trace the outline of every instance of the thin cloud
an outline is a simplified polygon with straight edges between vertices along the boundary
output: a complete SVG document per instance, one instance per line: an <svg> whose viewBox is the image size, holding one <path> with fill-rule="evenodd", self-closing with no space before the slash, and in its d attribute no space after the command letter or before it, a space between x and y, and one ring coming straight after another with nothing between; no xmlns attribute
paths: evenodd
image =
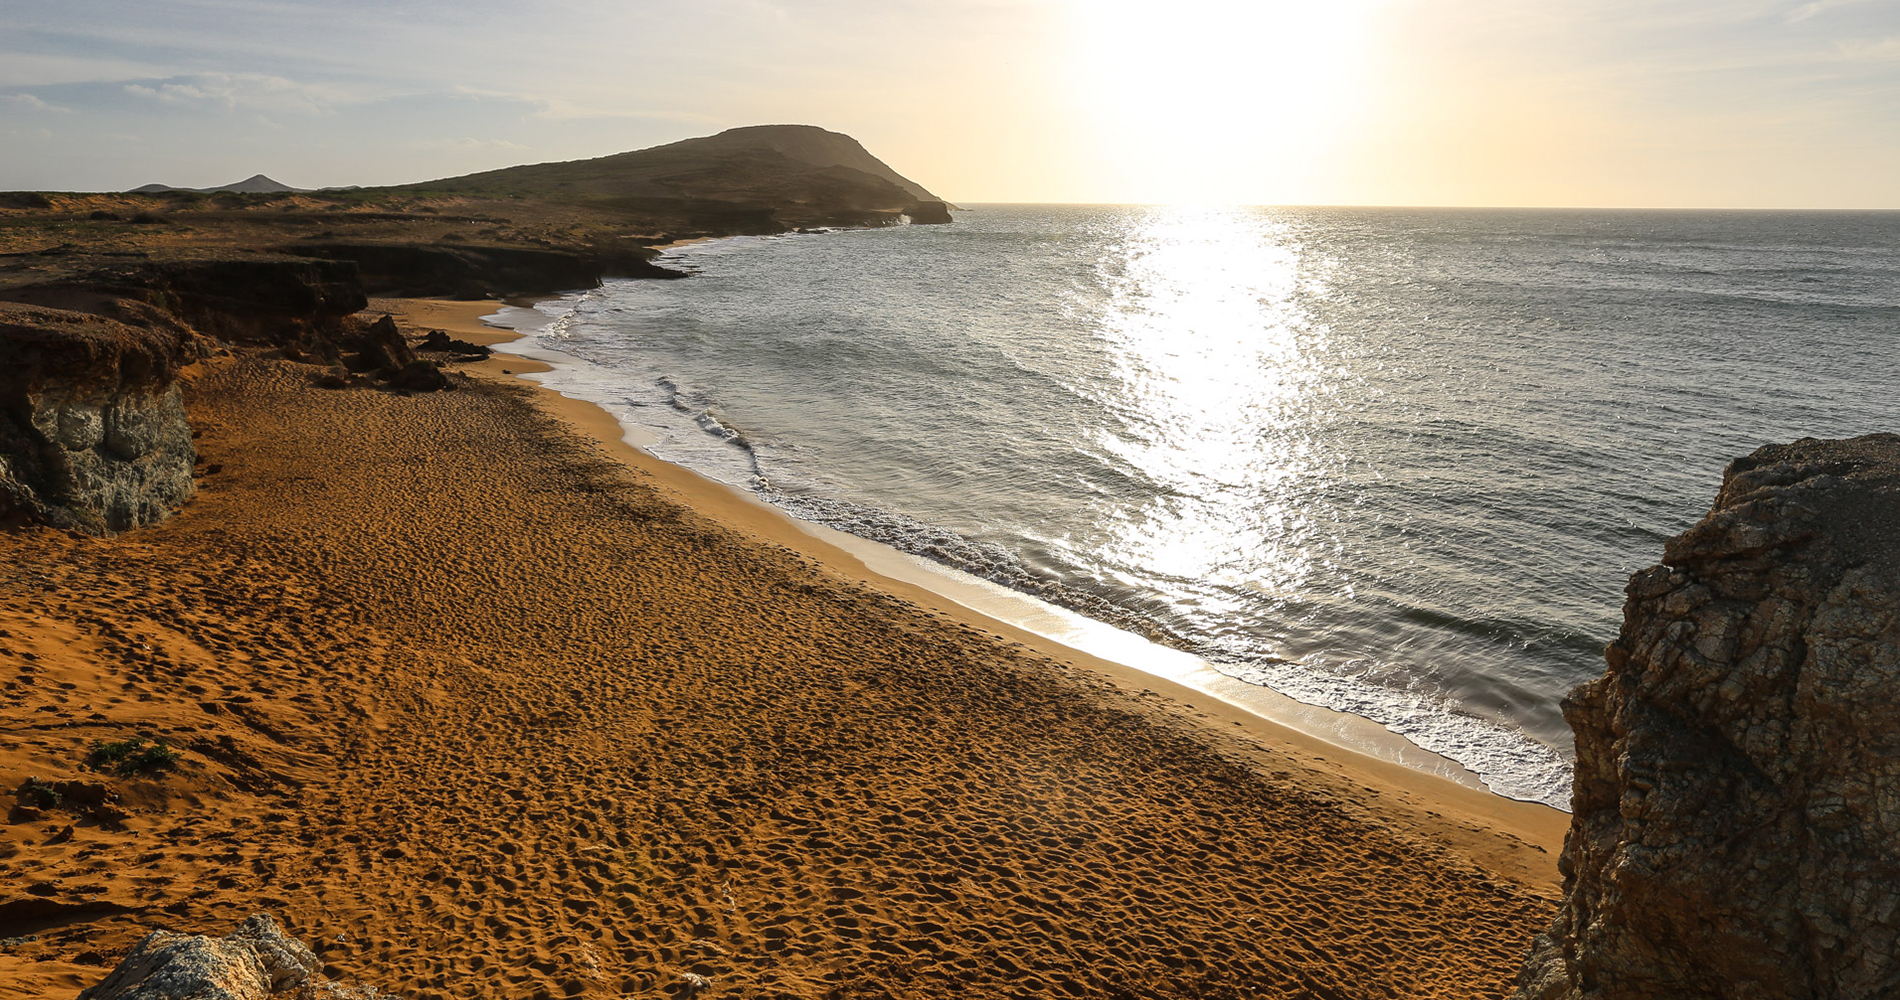
<svg viewBox="0 0 1900 1000"><path fill-rule="evenodd" d="M664 112L645 109L613 109L556 98L548 98L537 101L541 108L536 113L537 117L555 120L608 119L634 119L702 124L716 122L715 118L706 115L683 112Z"/></svg>
<svg viewBox="0 0 1900 1000"><path fill-rule="evenodd" d="M330 88L304 84L281 77L257 74L205 74L157 82L157 87L141 83L123 84L123 92L138 98L176 106L222 106L231 110L244 110L259 113L298 113L310 115L324 114L340 102L342 95Z"/></svg>
<svg viewBox="0 0 1900 1000"><path fill-rule="evenodd" d="M206 93L188 85L168 84L155 88L137 84L128 84L124 86L125 92L136 97L157 100L164 103L181 104L209 97Z"/></svg>
<svg viewBox="0 0 1900 1000"><path fill-rule="evenodd" d="M1812 0L1789 12L1784 19L1791 24L1811 19L1830 10L1859 3L1863 0Z"/></svg>
<svg viewBox="0 0 1900 1000"><path fill-rule="evenodd" d="M509 141L497 139L479 139L472 137L422 139L414 145L420 149L479 150L495 149L500 150L528 150L527 146Z"/></svg>
<svg viewBox="0 0 1900 1000"><path fill-rule="evenodd" d="M1842 43L1839 50L1843 59L1855 62L1900 62L1900 34L1871 42L1854 41Z"/></svg>
<svg viewBox="0 0 1900 1000"><path fill-rule="evenodd" d="M49 103L34 95L26 93L17 93L10 95L0 95L0 101L29 110L38 112L64 114L71 113L71 108Z"/></svg>
<svg viewBox="0 0 1900 1000"><path fill-rule="evenodd" d="M454 88L455 93L469 97L505 100L528 105L534 109L531 113L534 118L561 121L599 119L633 119L703 124L713 123L718 120L708 115L686 112L658 111L645 108L616 108L558 97L551 97L515 91L499 90L460 85Z"/></svg>
<svg viewBox="0 0 1900 1000"><path fill-rule="evenodd" d="M139 79L166 78L175 73L175 69L146 62L102 56L74 56L24 49L20 38L8 37L0 45L0 87L43 87L79 83L108 83Z"/></svg>

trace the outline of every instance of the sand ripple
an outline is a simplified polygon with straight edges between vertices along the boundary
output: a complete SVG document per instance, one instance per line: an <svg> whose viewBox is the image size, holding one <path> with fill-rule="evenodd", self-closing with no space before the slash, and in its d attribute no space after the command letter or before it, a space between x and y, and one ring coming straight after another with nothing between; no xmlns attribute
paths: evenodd
<svg viewBox="0 0 1900 1000"><path fill-rule="evenodd" d="M1103 685L739 536L682 507L531 408L523 390L497 386L417 398L308 388L306 368L261 361L223 367L192 388L203 453L222 467L182 517L107 543L34 532L0 537L0 683L7 705L0 769L11 787L27 774L67 776L88 740L139 730L167 735L189 751L186 771L164 782L123 781L133 817L120 832L86 822L57 844L58 816L3 828L0 887L39 887L36 898L129 906L0 921L0 933L42 936L0 952L0 997L89 981L146 926L218 931L255 908L277 911L337 975L422 997L647 997L685 994L688 973L712 979L712 997L1495 997L1551 911L1549 892L1507 881L1366 817L1292 767L1246 762Z"/></svg>

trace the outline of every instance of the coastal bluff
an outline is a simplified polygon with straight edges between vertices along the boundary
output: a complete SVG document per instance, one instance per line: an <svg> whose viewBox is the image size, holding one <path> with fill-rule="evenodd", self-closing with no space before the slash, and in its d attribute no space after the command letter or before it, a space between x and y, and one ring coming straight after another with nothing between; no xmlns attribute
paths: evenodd
<svg viewBox="0 0 1900 1000"><path fill-rule="evenodd" d="M355 264L268 254L199 255L74 271L40 283L0 288L0 517L98 535L151 525L166 518L194 496L197 455L181 389L184 368L231 348L269 351L317 364L337 365L380 332L354 315L367 304Z"/></svg>
<svg viewBox="0 0 1900 1000"><path fill-rule="evenodd" d="M1621 636L1606 649L1607 674L1575 690L1563 706L1578 739L1573 821L1560 864L1566 887L1562 907L1521 971L1516 1000L1640 1000L1644 998L1748 998L1806 1000L1887 997L1900 990L1900 632L1900 435L1878 434L1846 440L1805 440L1763 448L1731 464L1710 514L1666 545L1662 564L1632 576Z"/></svg>
<svg viewBox="0 0 1900 1000"><path fill-rule="evenodd" d="M193 495L195 453L177 379L178 369L195 358L194 335L177 324L130 325L98 315L0 302L0 517L25 517L94 534L145 525L164 518Z"/></svg>
<svg viewBox="0 0 1900 1000"><path fill-rule="evenodd" d="M197 456L178 383L181 368L231 351L267 354L331 369L317 378L336 388L368 376L396 393L448 388L436 359L418 359L394 328L360 315L371 295L497 299L595 287L608 278L682 279L685 273L654 263L662 248L679 240L831 227L950 222L948 204L890 168L851 137L810 126L753 126L592 160L524 166L396 188L301 191L260 178L215 189L146 188L122 194L17 192L0 198L0 449L0 518L102 535L157 523L193 497Z"/></svg>

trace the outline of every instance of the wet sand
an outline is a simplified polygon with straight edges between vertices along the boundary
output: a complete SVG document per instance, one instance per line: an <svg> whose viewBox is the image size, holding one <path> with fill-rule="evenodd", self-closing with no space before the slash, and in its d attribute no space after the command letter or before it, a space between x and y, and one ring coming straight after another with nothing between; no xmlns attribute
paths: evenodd
<svg viewBox="0 0 1900 1000"><path fill-rule="evenodd" d="M314 388L312 368L256 358L211 363L188 390L207 474L199 498L168 523L102 542L34 529L0 536L8 573L0 577L0 780L88 778L77 766L91 740L161 734L186 752L175 775L112 779L130 816L111 824L58 808L0 826L0 937L37 936L0 947L0 998L71 994L149 927L220 932L255 909L274 911L341 977L417 997L680 996L685 972L712 978L714 997L1496 997L1554 906L1562 816L1345 752L1124 667L1076 654L885 576L748 498L623 446L608 415L508 379L531 363L502 356L469 368L457 391L423 396ZM469 335L492 304L407 303L411 323Z"/></svg>

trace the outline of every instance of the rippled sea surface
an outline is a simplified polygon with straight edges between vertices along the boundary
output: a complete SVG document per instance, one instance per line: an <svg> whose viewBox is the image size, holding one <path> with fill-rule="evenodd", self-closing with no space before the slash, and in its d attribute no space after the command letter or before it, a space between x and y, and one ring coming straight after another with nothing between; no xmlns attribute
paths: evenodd
<svg viewBox="0 0 1900 1000"><path fill-rule="evenodd" d="M598 401L658 437L655 453L752 489L799 515L916 552L1192 649L1229 673L1307 701L1362 714L1470 767L1501 793L1567 805L1569 739L1557 700L1601 671L1600 648L1617 633L1624 581L1707 508L1725 462L1769 442L1900 429L1900 214L979 206L947 225L724 240L674 251L684 282L619 282L539 309L562 316L535 339L582 362L554 375L557 388Z"/></svg>

